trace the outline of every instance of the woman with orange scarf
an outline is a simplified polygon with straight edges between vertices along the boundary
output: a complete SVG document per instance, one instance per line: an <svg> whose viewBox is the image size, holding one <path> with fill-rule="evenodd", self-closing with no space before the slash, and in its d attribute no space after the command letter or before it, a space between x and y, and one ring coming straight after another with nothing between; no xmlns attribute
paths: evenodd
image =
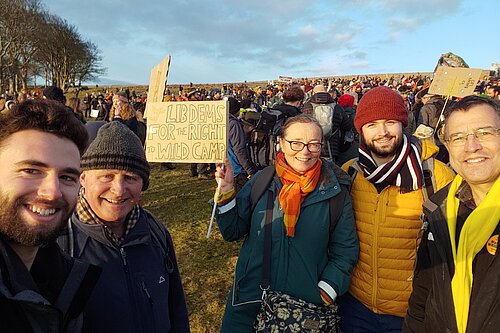
<svg viewBox="0 0 500 333"><path fill-rule="evenodd" d="M264 241L263 232L268 196L272 195L273 205L272 213L270 290L279 291L317 305L331 306L338 295L345 293L348 289L352 270L357 260L359 248L350 198L347 194L343 200L343 210L334 229L330 230L330 199L341 193L341 184L349 186L350 178L330 162L320 159L323 135L321 125L311 116L300 115L288 119L283 127L279 141L281 149L276 158L275 175L264 194L258 199L253 210L250 195L257 173L235 197L232 170L228 162L217 167L216 178L222 184L218 202L217 223L224 239L228 241L244 240L236 267L234 284L229 294L222 325L221 332L251 332L260 307L262 293L261 286Z"/></svg>

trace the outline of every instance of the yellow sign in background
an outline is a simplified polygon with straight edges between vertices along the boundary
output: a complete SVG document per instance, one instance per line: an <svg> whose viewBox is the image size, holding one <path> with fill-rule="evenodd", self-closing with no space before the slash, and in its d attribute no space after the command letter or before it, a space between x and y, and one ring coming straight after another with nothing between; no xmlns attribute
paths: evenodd
<svg viewBox="0 0 500 333"><path fill-rule="evenodd" d="M482 69L448 67L444 66L440 66L436 71L428 92L430 94L446 96L463 97L473 94L475 88L482 73Z"/></svg>
<svg viewBox="0 0 500 333"><path fill-rule="evenodd" d="M147 124L146 155L148 162L162 162L209 163L224 162L227 150L227 101L164 102L148 102L149 106Z"/></svg>

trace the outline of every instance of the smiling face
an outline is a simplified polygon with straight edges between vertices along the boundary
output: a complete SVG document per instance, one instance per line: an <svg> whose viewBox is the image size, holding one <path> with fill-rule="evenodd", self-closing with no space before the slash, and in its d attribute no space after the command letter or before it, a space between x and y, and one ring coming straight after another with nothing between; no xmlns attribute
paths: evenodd
<svg viewBox="0 0 500 333"><path fill-rule="evenodd" d="M78 179L80 167L80 155L77 146L70 140L47 133L35 130L25 130L14 133L4 140L0 148L0 197L0 232L15 242L27 246L38 246L56 239L73 210L76 203L79 187Z"/></svg>
<svg viewBox="0 0 500 333"><path fill-rule="evenodd" d="M391 160L399 147L402 143L403 138L402 127L402 123L395 120L376 120L378 121L369 122L362 126L362 136L365 144L374 159L377 163L379 165Z"/></svg>
<svg viewBox="0 0 500 333"><path fill-rule="evenodd" d="M85 198L94 212L96 213L99 218L105 222L114 222L121 223L125 222L127 216L138 203L140 199L143 182L142 178L138 175L129 171L121 170L115 170L101 169L99 170L92 170L84 171L80 177L80 181L85 190Z"/></svg>
<svg viewBox="0 0 500 333"><path fill-rule="evenodd" d="M445 147L449 150L450 163L454 170L463 177L471 187L478 186L485 186L489 189L500 175L500 137L496 136L486 141L481 142L473 135L469 135L463 145L451 145L447 142ZM445 139L456 133L469 133L477 129L489 127L500 128L500 118L494 109L488 105L482 104L471 107L468 111L455 111L450 114L445 126Z"/></svg>
<svg viewBox="0 0 500 333"><path fill-rule="evenodd" d="M312 143L322 143L322 130L316 123L294 123L287 127L280 141L280 146L284 154L285 159L289 166L297 172L301 174L312 168L319 158L321 151L312 154L305 145L301 151L296 151L292 150L289 141L298 141L305 144Z"/></svg>

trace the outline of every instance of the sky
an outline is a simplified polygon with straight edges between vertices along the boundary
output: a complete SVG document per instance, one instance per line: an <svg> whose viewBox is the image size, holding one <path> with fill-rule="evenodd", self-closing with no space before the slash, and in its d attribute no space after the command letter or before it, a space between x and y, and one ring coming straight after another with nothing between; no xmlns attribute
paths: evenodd
<svg viewBox="0 0 500 333"><path fill-rule="evenodd" d="M151 69L167 55L172 56L168 80L169 84L242 82L273 80L282 75L296 78L367 74L411 72L432 72L441 54L451 52L460 56L473 68L491 69L492 63L500 63L500 42L496 31L500 17L500 0L350 0L346 1L334 0L145 0L41 0L47 9L76 27L83 39L91 41L97 45L103 58L102 65L107 68L106 78L137 84L148 84Z"/></svg>

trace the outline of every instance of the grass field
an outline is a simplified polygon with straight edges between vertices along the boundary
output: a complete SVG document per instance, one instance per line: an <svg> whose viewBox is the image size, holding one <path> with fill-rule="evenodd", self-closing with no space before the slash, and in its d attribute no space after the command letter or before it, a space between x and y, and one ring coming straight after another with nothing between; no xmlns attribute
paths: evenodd
<svg viewBox="0 0 500 333"><path fill-rule="evenodd" d="M191 329L192 333L219 332L226 298L231 286L234 268L239 251L240 243L228 243L222 239L215 222L210 239L206 238L211 212L211 207L207 202L213 195L216 185L215 181L199 180L195 177L189 177L189 164L176 164L176 170L161 170L159 164L152 164L152 171L149 189L144 194L142 200L143 206L155 214L162 222L166 224L173 238L187 300Z"/></svg>

